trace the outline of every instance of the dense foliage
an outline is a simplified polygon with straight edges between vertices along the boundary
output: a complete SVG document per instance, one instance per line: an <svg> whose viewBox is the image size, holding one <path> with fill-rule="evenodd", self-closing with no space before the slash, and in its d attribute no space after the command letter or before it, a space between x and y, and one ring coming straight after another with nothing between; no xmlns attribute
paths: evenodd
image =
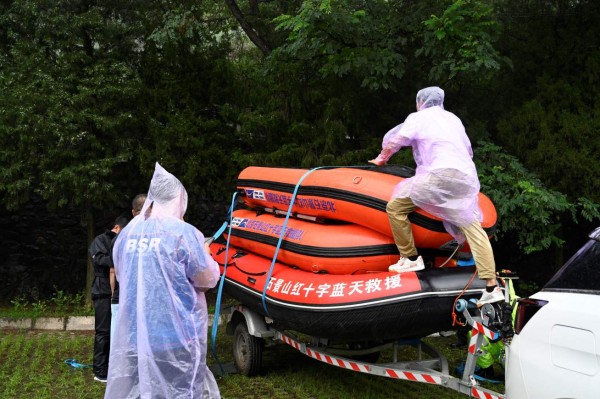
<svg viewBox="0 0 600 399"><path fill-rule="evenodd" d="M146 188L156 160L182 179L193 201L229 201L238 172L248 164L304 167L363 164L377 153L382 135L414 110L414 95L422 86L439 85L446 90L446 107L461 117L474 144L482 185L499 207L499 240L511 241L523 252L539 251L565 242L564 227L597 222L600 185L597 175L600 141L594 137L600 125L599 103L594 88L598 85L600 58L599 4L593 1L539 0L435 0L431 1L345 0L194 0L108 0L92 2L80 0L12 0L0 4L0 203L9 210L20 209L34 195L42 197L51 208L69 206L77 208L90 227L95 216L108 209L127 209L130 198ZM393 162L411 164L411 155L406 150L393 158ZM190 209L191 221L199 211Z"/></svg>

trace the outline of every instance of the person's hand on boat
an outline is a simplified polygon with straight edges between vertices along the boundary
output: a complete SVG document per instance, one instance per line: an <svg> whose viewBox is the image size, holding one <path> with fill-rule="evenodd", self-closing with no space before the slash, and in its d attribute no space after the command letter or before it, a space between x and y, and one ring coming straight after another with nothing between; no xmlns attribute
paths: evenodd
<svg viewBox="0 0 600 399"><path fill-rule="evenodd" d="M377 166L382 166L387 164L387 162L395 152L394 150L390 148L384 147L379 155L374 159L367 161Z"/></svg>
<svg viewBox="0 0 600 399"><path fill-rule="evenodd" d="M377 166L382 166L386 164L387 163L383 161L378 159L379 158L374 158L376 159L369 160L368 162L373 164Z"/></svg>

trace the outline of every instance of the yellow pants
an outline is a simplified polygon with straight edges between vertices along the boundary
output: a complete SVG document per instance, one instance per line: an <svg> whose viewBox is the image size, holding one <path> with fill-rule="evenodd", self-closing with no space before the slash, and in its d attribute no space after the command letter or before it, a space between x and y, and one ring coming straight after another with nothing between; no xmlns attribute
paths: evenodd
<svg viewBox="0 0 600 399"><path fill-rule="evenodd" d="M394 239L400 253L402 257L416 256L418 253L415 246L412 232L411 223L408 218L408 214L415 210L416 207L410 198L395 198L388 202L386 209ZM470 247L480 279L488 279L496 277L495 270L495 263L491 244L487 235L481 226L480 221L476 220L471 225L459 228L465 236Z"/></svg>

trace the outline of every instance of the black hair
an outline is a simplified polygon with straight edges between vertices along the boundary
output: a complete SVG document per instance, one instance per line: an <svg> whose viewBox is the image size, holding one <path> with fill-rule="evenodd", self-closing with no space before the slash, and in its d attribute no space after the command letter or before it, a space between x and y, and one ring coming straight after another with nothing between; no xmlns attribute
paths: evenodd
<svg viewBox="0 0 600 399"><path fill-rule="evenodd" d="M122 229L127 225L130 219L126 216L125 215L121 215L117 217L114 222L113 227L117 225Z"/></svg>

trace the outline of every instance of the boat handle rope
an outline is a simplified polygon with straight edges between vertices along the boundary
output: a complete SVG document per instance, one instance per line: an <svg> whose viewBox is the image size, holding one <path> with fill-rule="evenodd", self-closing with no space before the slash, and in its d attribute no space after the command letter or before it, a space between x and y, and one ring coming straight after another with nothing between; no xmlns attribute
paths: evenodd
<svg viewBox="0 0 600 399"><path fill-rule="evenodd" d="M241 272L247 275L252 276L262 276L266 274L267 273L266 271L258 272L250 272L243 269L242 269L235 261L230 264L231 267L235 267L237 269ZM219 265L224 267L225 264L224 264L217 262Z"/></svg>
<svg viewBox="0 0 600 399"><path fill-rule="evenodd" d="M215 306L215 309L211 334L211 352L220 369L222 377L226 375L225 371L218 357L216 350L216 337L218 329L223 288L227 269L228 257L231 233L232 220L233 216L232 216L236 201L237 192L234 192L228 212L228 217L229 221L224 222L220 229L211 238L211 242L218 238L225 230L228 225L229 227L225 250L225 261L223 265L223 273L220 279Z"/></svg>
<svg viewBox="0 0 600 399"><path fill-rule="evenodd" d="M261 297L261 301L266 315L270 317L266 303L266 293L272 274L283 238L287 228L287 224L292 213L292 209L300 186L304 179L313 172L320 169L333 169L342 167L349 168L370 168L373 166L326 166L316 167L309 170L299 179L295 186L285 218L275 251L274 256L269 269Z"/></svg>
<svg viewBox="0 0 600 399"><path fill-rule="evenodd" d="M250 272L243 269L237 265L237 262L233 262L232 265L233 266L241 272L247 275L252 276L262 276L266 274L267 273L266 271L258 272Z"/></svg>

